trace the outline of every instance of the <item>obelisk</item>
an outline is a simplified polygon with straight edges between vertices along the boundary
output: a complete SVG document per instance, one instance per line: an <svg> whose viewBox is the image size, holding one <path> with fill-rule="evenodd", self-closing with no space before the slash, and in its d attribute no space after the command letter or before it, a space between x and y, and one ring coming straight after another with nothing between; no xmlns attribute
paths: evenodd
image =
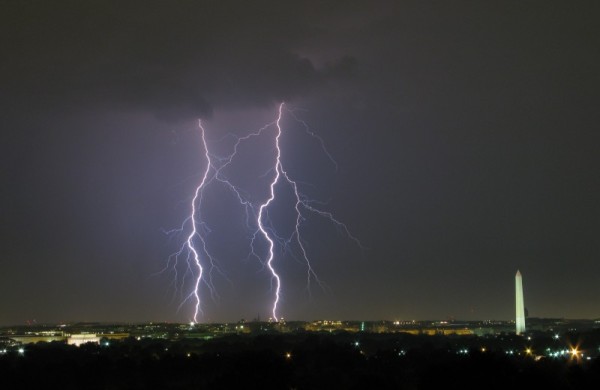
<svg viewBox="0 0 600 390"><path fill-rule="evenodd" d="M525 311L523 293L522 281L522 277L520 271L518 270L515 277L515 284L516 306L516 334L519 335L526 331L525 320Z"/></svg>

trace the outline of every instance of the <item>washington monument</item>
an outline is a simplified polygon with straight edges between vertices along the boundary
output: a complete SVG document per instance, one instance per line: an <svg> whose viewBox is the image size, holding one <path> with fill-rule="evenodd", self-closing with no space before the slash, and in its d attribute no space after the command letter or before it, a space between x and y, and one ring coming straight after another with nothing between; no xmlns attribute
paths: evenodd
<svg viewBox="0 0 600 390"><path fill-rule="evenodd" d="M518 335L523 333L526 331L525 320L525 314L523 292L522 281L522 277L520 271L518 270L515 277L515 285L516 307L516 334Z"/></svg>

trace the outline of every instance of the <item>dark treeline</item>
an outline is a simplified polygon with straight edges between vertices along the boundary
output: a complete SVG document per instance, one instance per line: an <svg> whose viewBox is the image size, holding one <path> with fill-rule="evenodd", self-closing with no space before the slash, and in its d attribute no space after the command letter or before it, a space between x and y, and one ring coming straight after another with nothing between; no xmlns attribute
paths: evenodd
<svg viewBox="0 0 600 390"><path fill-rule="evenodd" d="M595 388L600 381L600 363L598 358L587 360L535 358L526 354L509 355L495 347L483 350L479 345L496 340L473 337L440 337L397 335L337 334L271 334L267 335L233 336L207 340L188 339L173 341L150 339L114 341L103 340L100 344L87 344L77 347L56 343L41 343L26 346L22 354L16 349L0 356L0 389L239 389L243 388L280 389L436 389L442 387L452 389L504 389L517 388L564 389ZM467 353L456 352L464 343ZM516 340L506 336L508 345Z"/></svg>

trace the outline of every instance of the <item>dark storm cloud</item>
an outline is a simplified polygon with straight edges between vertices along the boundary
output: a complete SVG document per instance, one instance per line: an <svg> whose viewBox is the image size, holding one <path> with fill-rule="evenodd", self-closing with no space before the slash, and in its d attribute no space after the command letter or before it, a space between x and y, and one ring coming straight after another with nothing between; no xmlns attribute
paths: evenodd
<svg viewBox="0 0 600 390"><path fill-rule="evenodd" d="M317 290L310 302L303 293L306 274L289 272L284 309L286 318L511 318L514 275L518 267L523 272L526 305L534 316L597 317L600 259L599 155L600 28L597 2L529 1L146 1L0 1L0 114L2 183L0 308L6 307L6 323L39 316L48 319L190 319L184 308L179 312L163 298L170 281L143 279L161 267L170 253L160 229L180 224L200 165L195 117L213 117L206 123L212 142L227 131L246 132L273 119L275 102L283 99L306 109L297 113L322 136L340 169L335 176L328 160L312 150L312 141L286 135L286 160L294 177L315 185L305 190L337 215L369 249L363 254L321 221L311 220L305 232L316 270L332 291L332 297ZM206 320L235 320L264 313L270 297L259 277L265 277L246 263L228 274L241 280L234 288L223 282L221 307L207 302ZM214 216L226 230L232 210L215 190ZM220 241L225 260L239 265L245 249ZM243 165L252 159L240 161L238 174L250 183L259 183Z"/></svg>
<svg viewBox="0 0 600 390"><path fill-rule="evenodd" d="M262 106L301 95L341 73L347 73L352 62L342 57L339 65L334 63L319 69L296 51L308 39L314 39L320 33L311 27L322 18L324 6L317 2L305 3L301 6L290 4L283 6L277 2L244 2L182 1L168 2L95 1L87 2L65 1L26 1L5 3L2 8L1 25L2 66L1 79L5 103L10 106L26 106L30 109L71 110L75 107L104 107L114 110L148 110L164 120L179 120L209 115L213 106ZM316 12L315 21L310 15Z"/></svg>

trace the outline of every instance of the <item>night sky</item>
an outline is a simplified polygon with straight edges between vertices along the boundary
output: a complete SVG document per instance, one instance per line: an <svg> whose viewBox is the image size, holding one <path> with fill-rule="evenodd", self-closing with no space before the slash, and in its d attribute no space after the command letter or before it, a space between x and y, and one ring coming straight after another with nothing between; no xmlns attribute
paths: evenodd
<svg viewBox="0 0 600 390"><path fill-rule="evenodd" d="M284 117L283 160L304 191L344 223L366 248L361 249L324 219L309 215L302 230L314 268L327 288L306 290L306 267L288 254L275 262L283 277L283 301L279 312L287 319L511 319L514 315L514 276L518 268L523 275L525 305L533 317L600 318L600 134L600 6L595 2L528 1L292 1L4 1L0 2L0 212L0 324L72 321L189 321L194 311L190 301L179 306L188 291L178 291L173 272L158 274L183 238L165 235L163 231L179 227L189 211L189 201L205 167L197 123L200 117L216 154L228 152L227 134L245 135L276 119L278 103L283 101L323 139L339 170L329 161L314 138L308 137L290 116ZM210 244L224 274L214 276L219 297L210 298L205 288L202 321L230 321L268 317L272 296L267 272L256 259L247 259L248 237L241 209L226 190L217 186L207 193L204 213L212 230ZM272 140L267 136L248 146L229 174L256 202L265 199ZM285 232L289 209L282 200L269 211Z"/></svg>

